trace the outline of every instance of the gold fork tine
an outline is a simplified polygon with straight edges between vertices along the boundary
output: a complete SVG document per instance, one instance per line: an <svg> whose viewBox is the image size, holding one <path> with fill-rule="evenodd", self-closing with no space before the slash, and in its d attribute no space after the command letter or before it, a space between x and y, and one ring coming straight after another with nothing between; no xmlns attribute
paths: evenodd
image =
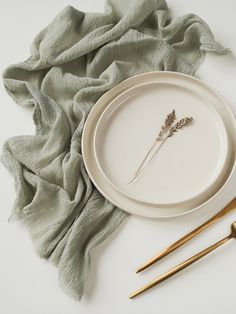
<svg viewBox="0 0 236 314"><path fill-rule="evenodd" d="M224 216L228 213L236 209L236 198L234 198L227 206L214 216L204 223L174 243L165 249L153 258L151 259L139 268L137 269L136 273L138 273L146 269L172 252L190 240L204 230Z"/></svg>
<svg viewBox="0 0 236 314"><path fill-rule="evenodd" d="M203 257L220 246L225 243L229 240L233 238L236 238L236 222L233 222L231 226L231 233L226 237L215 243L202 251L198 253L181 263L176 266L159 277L151 282L140 289L136 291L129 296L131 299L137 296L155 286L182 270L190 265Z"/></svg>

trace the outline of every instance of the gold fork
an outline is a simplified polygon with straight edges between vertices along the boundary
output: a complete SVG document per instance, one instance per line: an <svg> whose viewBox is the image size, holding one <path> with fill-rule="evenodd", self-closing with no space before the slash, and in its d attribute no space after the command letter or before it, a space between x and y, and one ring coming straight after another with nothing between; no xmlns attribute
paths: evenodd
<svg viewBox="0 0 236 314"><path fill-rule="evenodd" d="M151 259L139 268L137 269L136 273L138 273L144 270L172 252L190 240L208 227L219 220L219 219L223 217L227 214L236 209L236 198L234 198L227 206L214 216L211 218L206 222L195 229L174 243L165 249L157 255Z"/></svg>
<svg viewBox="0 0 236 314"><path fill-rule="evenodd" d="M227 236L219 241L200 252L183 262L179 264L170 270L151 282L140 289L136 291L129 296L129 298L133 298L148 290L153 287L167 279L185 268L198 260L217 248L228 241L229 240L233 238L235 239L236 237L236 221L232 223L231 228L231 233Z"/></svg>

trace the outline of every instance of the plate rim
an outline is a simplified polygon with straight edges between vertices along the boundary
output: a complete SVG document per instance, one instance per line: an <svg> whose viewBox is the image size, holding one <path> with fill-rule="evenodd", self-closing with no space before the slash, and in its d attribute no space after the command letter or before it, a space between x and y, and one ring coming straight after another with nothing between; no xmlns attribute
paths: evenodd
<svg viewBox="0 0 236 314"><path fill-rule="evenodd" d="M118 94L115 98L111 100L100 115L96 121L96 125L94 129L94 140L93 142L95 159L99 168L103 175L106 179L113 187L116 190L121 194L133 200L144 204L148 204L162 207L186 205L186 204L199 198L204 196L208 190L211 195L214 195L214 192L210 192L217 184L217 182L223 175L225 170L228 157L229 153L229 138L228 133L223 120L220 114L215 106L210 103L206 98L205 100L207 104L214 110L221 128L222 128L222 133L221 137L223 141L226 148L225 153L222 158L222 160L216 174L214 174L213 181L208 184L205 189L201 191L198 195L191 197L179 202L175 202L157 203L133 197L114 184L105 171L102 167L97 153L97 148L96 141L98 134L99 130L99 126L104 118L106 121L106 115L107 111L112 110L112 106L114 107L112 112L117 110L121 106L123 106L124 102L131 97L132 99L132 94L130 95L134 89L145 87L145 85L156 84L168 84L180 87L185 88L185 87L176 83L166 82L150 81L136 84L128 88L122 92ZM192 90L193 93L196 94L196 92ZM204 95L200 97L204 99ZM116 102L121 98L120 102ZM110 111L107 115L109 117ZM186 89L190 89L187 86Z"/></svg>
<svg viewBox="0 0 236 314"><path fill-rule="evenodd" d="M116 85L109 90L100 97L91 110L86 120L83 131L82 136L81 146L83 158L85 155L85 137L90 119L89 117L93 116L94 112L97 108L97 104L103 103L105 99L110 97L112 100L120 93L125 90L134 85L131 83L138 78L142 79L142 77L159 75L164 76L169 75L173 75L176 77L180 77L194 81L206 88L218 98L226 107L228 112L227 113L230 117L234 125L234 129L236 128L236 124L234 115L229 105L223 97L213 88L204 82L195 77L185 74L177 72L169 71L153 71L139 74L126 79ZM148 218L163 220L178 217L189 214L206 207L216 198L222 195L223 192L225 193L225 199L231 200L235 196L235 192L229 191L232 187L233 182L236 180L236 175L235 171L236 167L235 158L235 150L234 153L234 162L229 174L223 184L211 197L201 204L193 208L183 211L166 215L160 216L156 215L154 208L152 215L142 213L138 213L129 209L122 205L122 206L115 201L105 192L102 189L96 181L90 171L86 158L84 158L84 164L90 178L100 193L112 203L116 206L127 212L131 214L140 216ZM228 188L228 192L223 191L227 188ZM112 98L112 94L116 95ZM227 197L226 192L229 194Z"/></svg>

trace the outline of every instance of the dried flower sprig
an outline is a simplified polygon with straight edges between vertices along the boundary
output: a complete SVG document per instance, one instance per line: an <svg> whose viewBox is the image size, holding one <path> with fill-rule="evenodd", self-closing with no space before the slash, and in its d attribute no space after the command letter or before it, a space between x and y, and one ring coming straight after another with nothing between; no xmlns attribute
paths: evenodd
<svg viewBox="0 0 236 314"><path fill-rule="evenodd" d="M158 135L154 142L152 146L147 153L144 158L134 175L134 177L127 183L129 184L131 183L140 176L149 165L152 161L155 155L167 138L173 136L173 134L187 125L193 121L193 117L187 117L183 118L177 122L174 126L172 126L176 118L175 111L174 109L170 114L167 115L164 125L162 125ZM152 155L149 161L148 161L145 166L144 164L152 152ZM156 148L156 145L159 141L160 142L159 146L157 146ZM155 146L156 150L154 151Z"/></svg>
<svg viewBox="0 0 236 314"><path fill-rule="evenodd" d="M158 135L155 140L153 144L145 156L138 168L134 175L134 177L130 182L129 180L129 184L134 181L139 174L146 160L152 151L156 144L156 142L160 141L162 138L167 132L173 124L176 118L175 109L173 109L173 111L167 115L167 116L163 125L162 125Z"/></svg>
<svg viewBox="0 0 236 314"><path fill-rule="evenodd" d="M174 122L176 118L175 109L169 114L168 114L165 120L164 126L163 124L161 127L161 129L158 135L159 138L163 137L163 135L167 132Z"/></svg>
<svg viewBox="0 0 236 314"><path fill-rule="evenodd" d="M168 137L170 137L175 133L173 132L177 132L177 130L182 128L187 125L191 122L193 121L193 117L186 117L180 120L172 127L171 128L169 131Z"/></svg>

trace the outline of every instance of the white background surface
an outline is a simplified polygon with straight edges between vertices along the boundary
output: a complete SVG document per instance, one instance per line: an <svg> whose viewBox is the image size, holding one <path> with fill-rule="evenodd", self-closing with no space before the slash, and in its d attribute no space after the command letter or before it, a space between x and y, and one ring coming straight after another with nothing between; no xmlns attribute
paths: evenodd
<svg viewBox="0 0 236 314"><path fill-rule="evenodd" d="M180 314L235 314L236 244L233 240L201 261L135 300L128 300L129 293L194 253L218 240L229 232L230 223L236 219L236 212L231 214L187 245L161 262L157 266L142 274L135 275L134 270L148 258L208 218L219 209L216 204L212 211L195 213L186 217L165 222L151 221L131 216L114 236L94 250L92 268L84 299L79 303L65 295L58 286L56 269L46 261L38 259L34 252L29 238L24 228L18 224L11 224L7 222L14 199L13 181L7 171L1 165L0 173L0 314L72 314L77 313L88 314L139 314L143 313ZM227 56L208 55L197 74L199 78L218 90L226 99L236 114L236 38L235 34L236 24L236 0L169 0L168 4L172 11L172 15L180 15L191 12L199 15L209 24L217 40L232 50L232 54ZM34 1L0 0L0 30L1 46L0 53L1 61L0 68L1 72L10 64L22 61L28 57L30 44L37 33L50 22L57 13L69 4L81 10L90 11L103 11L104 0L48 0ZM6 93L1 82L0 91L0 146L9 136L34 133L31 110L17 106Z"/></svg>

